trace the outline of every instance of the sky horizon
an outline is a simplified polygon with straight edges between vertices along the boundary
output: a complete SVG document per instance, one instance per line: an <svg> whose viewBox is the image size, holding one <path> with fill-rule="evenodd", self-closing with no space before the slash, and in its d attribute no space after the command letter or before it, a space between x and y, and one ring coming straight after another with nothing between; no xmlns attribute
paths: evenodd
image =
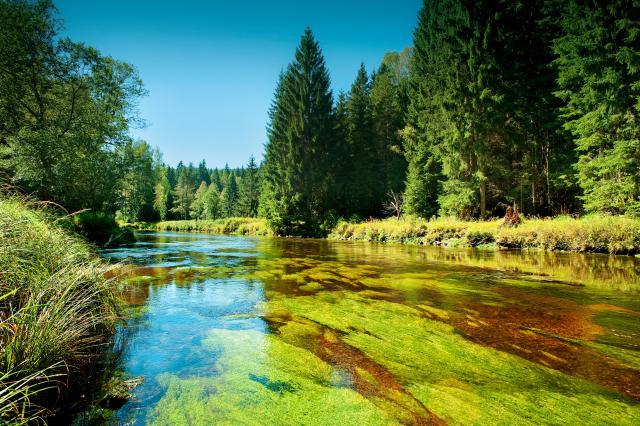
<svg viewBox="0 0 640 426"><path fill-rule="evenodd" d="M174 166L180 161L197 163L204 159L209 167L241 167L253 155L260 163L266 138L267 115L279 73L291 61L304 29L309 26L320 44L330 73L334 98L340 90L348 90L362 61L369 72L377 67L387 51L399 51L411 45L417 14L422 2L418 0L399 0L391 8L386 1L343 1L331 0L311 5L290 0L268 3L259 1L221 2L124 1L120 0L87 2L82 0L55 0L64 27L62 35L96 48L102 53L133 64L137 69L149 94L139 102L140 117L147 122L147 128L135 129L132 133L162 151L166 163Z"/></svg>

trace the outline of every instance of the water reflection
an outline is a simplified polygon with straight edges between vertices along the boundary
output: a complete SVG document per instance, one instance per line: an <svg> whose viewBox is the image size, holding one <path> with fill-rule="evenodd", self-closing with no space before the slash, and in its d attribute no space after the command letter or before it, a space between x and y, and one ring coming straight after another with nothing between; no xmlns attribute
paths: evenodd
<svg viewBox="0 0 640 426"><path fill-rule="evenodd" d="M118 271L129 279L120 294L125 302L137 309L127 325L131 337L124 356L124 367L128 375L146 377L132 400L116 413L118 422L172 424L208 424L215 422L322 424L341 422L345 424L419 424L468 422L473 412L473 422L500 421L511 423L578 419L588 413L593 418L634 424L639 418L636 401L640 400L640 341L639 260L632 257L534 252L468 250L316 240L251 238L172 233L141 233L135 246L102 252L105 258L129 264Z"/></svg>

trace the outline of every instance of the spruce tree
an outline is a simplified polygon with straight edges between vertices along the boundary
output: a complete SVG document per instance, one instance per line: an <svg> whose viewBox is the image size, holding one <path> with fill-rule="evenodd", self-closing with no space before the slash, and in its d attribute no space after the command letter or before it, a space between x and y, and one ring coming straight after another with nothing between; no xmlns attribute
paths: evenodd
<svg viewBox="0 0 640 426"><path fill-rule="evenodd" d="M264 167L264 181L261 208L273 229L279 234L309 236L319 236L328 230L324 226L329 208L328 197L332 171L331 156L333 123L332 118L333 103L329 77L320 48L310 29L306 29L296 50L294 60L280 77L269 116L268 137Z"/></svg>
<svg viewBox="0 0 640 426"><path fill-rule="evenodd" d="M238 213L240 216L251 217L256 217L258 212L259 194L260 187L259 178L259 170L254 157L251 156L239 185L238 206Z"/></svg>
<svg viewBox="0 0 640 426"><path fill-rule="evenodd" d="M231 217L236 214L238 194L238 188L236 178L234 172L230 172L226 180L226 185L220 195L222 212L225 217Z"/></svg>
<svg viewBox="0 0 640 426"><path fill-rule="evenodd" d="M379 150L375 136L369 79L364 64L361 64L354 82L351 87L346 103L347 125L347 138L346 143L350 154L345 160L349 162L349 171L346 192L348 210L361 216L370 216L378 214L382 208L382 194L384 194L384 181L379 173L380 165Z"/></svg>
<svg viewBox="0 0 640 426"><path fill-rule="evenodd" d="M559 56L556 62L559 72L559 95L565 102L562 114L566 121L565 126L574 135L580 156L576 165L579 183L584 192L585 210L640 215L640 90L640 3L627 1L595 2L581 2L571 1L561 22L562 34L555 42L554 47Z"/></svg>

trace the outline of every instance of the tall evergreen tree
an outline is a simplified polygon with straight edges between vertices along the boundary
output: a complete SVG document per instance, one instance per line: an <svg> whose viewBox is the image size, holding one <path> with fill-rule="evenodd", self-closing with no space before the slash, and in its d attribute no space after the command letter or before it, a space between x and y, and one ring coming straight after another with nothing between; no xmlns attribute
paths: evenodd
<svg viewBox="0 0 640 426"><path fill-rule="evenodd" d="M225 217L231 217L235 215L237 210L238 192L238 188L235 173L230 172L226 180L226 184L221 194L220 193L221 201L221 208L223 213Z"/></svg>
<svg viewBox="0 0 640 426"><path fill-rule="evenodd" d="M320 235L327 231L323 225L328 211L328 186L331 181L332 166L331 161L333 124L332 119L333 103L329 77L320 48L310 29L306 29L296 50L294 61L280 77L269 116L268 137L264 166L264 179L261 209L275 231L280 234L291 235Z"/></svg>
<svg viewBox="0 0 640 426"><path fill-rule="evenodd" d="M253 217L257 216L259 199L260 186L259 177L259 170L254 157L251 156L239 185L238 208L238 213L240 216Z"/></svg>
<svg viewBox="0 0 640 426"><path fill-rule="evenodd" d="M556 61L559 71L559 95L566 103L563 110L566 128L574 135L580 156L576 166L579 182L584 192L585 209L589 211L640 214L640 3L636 1L618 1L605 2L570 2L561 23L562 35L555 42L555 51L559 56Z"/></svg>
<svg viewBox="0 0 640 426"><path fill-rule="evenodd" d="M349 152L348 157L341 160L349 162L349 172L346 191L348 211L364 216L370 216L378 214L382 208L382 195L384 191L384 181L380 179L380 161L377 140L375 136L369 79L363 63L361 64L354 82L351 87L346 103L347 125L347 137L346 142Z"/></svg>
<svg viewBox="0 0 640 426"><path fill-rule="evenodd" d="M406 113L408 105L408 80L410 52L408 48L399 53L393 52L385 54L382 63L372 77L371 88L371 96L375 134L377 141L379 167L377 173L382 184L379 194L386 195L390 190L396 193L403 193L407 165L403 154L401 132L406 123Z"/></svg>

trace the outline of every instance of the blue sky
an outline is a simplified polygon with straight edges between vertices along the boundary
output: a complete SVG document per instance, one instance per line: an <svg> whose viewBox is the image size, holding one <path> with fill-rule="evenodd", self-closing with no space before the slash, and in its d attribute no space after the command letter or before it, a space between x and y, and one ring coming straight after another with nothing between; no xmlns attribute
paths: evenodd
<svg viewBox="0 0 640 426"><path fill-rule="evenodd" d="M135 135L160 148L167 163L174 165L179 161L198 163L203 158L210 167L241 166L252 155L261 160L266 136L267 111L270 105L278 74L291 60L304 28L310 25L321 46L331 75L334 92L349 89L361 61L371 72L387 51L398 51L410 45L418 11L422 2L418 0L324 1L240 1L56 0L56 5L64 22L64 34L99 49L102 53L135 64L150 94L140 101L140 114L148 123L146 128L133 131Z"/></svg>

